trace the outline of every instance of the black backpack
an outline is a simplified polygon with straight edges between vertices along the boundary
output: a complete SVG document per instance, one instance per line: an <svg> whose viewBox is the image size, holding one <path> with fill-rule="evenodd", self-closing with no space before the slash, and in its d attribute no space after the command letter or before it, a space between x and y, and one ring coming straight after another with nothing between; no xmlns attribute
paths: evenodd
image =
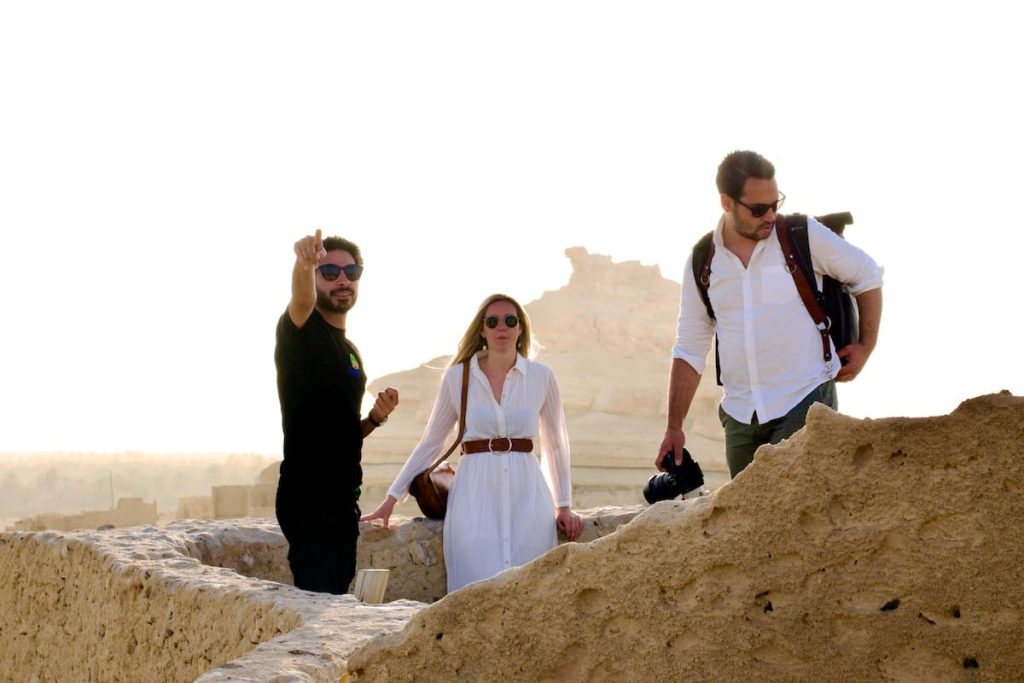
<svg viewBox="0 0 1024 683"><path fill-rule="evenodd" d="M791 214L777 218L775 233L780 242L794 281L808 311L823 336L823 359L828 363L833 357L827 340L830 336L837 350L857 341L859 331L856 301L843 283L824 274L822 288L818 289L812 265L807 229L807 216L800 214ZM712 260L714 255L713 232L708 232L693 247L692 269L699 293L710 318L714 320L715 316L708 292ZM852 213L843 212L814 217L821 223L842 237L845 227L853 222ZM716 335L716 379L721 386L721 372Z"/></svg>

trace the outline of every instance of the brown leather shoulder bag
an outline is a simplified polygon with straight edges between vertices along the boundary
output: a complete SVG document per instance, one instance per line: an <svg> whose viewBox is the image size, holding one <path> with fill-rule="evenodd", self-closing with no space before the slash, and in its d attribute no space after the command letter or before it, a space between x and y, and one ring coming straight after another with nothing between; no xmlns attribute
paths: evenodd
<svg viewBox="0 0 1024 683"><path fill-rule="evenodd" d="M465 426L469 373L469 360L463 362L463 370L459 431L455 440L445 453L435 460L433 464L414 478L410 485L409 492L416 500L423 514L430 519L442 520L445 516L449 491L453 481L455 471L446 459L461 442L465 432Z"/></svg>

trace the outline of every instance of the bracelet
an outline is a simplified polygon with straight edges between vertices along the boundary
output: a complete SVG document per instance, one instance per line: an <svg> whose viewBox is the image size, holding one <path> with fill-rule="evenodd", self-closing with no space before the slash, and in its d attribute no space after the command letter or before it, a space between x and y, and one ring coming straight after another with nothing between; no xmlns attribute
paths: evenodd
<svg viewBox="0 0 1024 683"><path fill-rule="evenodd" d="M386 416L381 420L379 422L375 420L372 416L372 412L368 413L367 420L375 427L373 428L378 428L382 426L388 420L388 416Z"/></svg>

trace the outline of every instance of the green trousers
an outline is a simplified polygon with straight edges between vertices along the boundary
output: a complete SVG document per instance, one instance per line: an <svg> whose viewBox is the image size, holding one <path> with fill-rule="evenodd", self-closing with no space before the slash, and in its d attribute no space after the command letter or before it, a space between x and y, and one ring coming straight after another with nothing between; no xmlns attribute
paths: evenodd
<svg viewBox="0 0 1024 683"><path fill-rule="evenodd" d="M787 413L780 417L761 424L755 413L750 424L745 424L734 419L719 406L719 416L725 431L726 445L726 457L731 476L734 477L751 463L758 447L765 444L775 444L790 436L804 426L808 409L814 403L822 403L838 411L838 402L834 379L818 386Z"/></svg>

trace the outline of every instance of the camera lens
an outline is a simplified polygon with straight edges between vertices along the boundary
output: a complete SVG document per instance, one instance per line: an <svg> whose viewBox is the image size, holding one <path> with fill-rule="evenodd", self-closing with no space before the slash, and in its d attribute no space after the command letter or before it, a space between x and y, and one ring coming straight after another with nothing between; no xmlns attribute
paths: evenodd
<svg viewBox="0 0 1024 683"><path fill-rule="evenodd" d="M662 461L665 472L651 476L644 488L643 493L646 501L650 504L664 500L670 500L700 487L704 485L704 477L698 463L693 459L688 451L684 448L681 466L676 466L673 452L666 453Z"/></svg>
<svg viewBox="0 0 1024 683"><path fill-rule="evenodd" d="M651 476L644 488L643 493L646 500L649 504L664 500L669 500L676 497L682 493L674 476L670 473L666 472Z"/></svg>

